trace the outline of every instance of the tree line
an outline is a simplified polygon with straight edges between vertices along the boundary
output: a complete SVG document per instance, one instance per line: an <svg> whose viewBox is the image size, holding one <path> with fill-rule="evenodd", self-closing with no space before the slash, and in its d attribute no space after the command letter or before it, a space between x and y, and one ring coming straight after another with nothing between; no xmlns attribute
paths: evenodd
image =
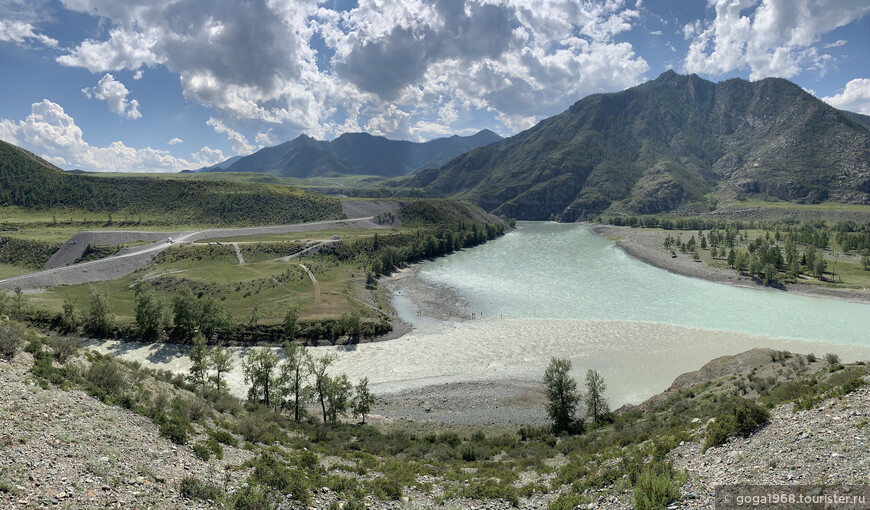
<svg viewBox="0 0 870 510"><path fill-rule="evenodd" d="M340 416L350 411L354 417L360 417L364 423L376 400L368 387L368 378L363 378L355 385L351 384L346 374L330 375L328 370L336 358L328 353L318 357L311 355L305 347L292 341L286 341L283 347L283 358L269 347L254 348L240 361L245 383L248 387L247 400L253 406L263 406L275 412L289 412L297 423L305 416L307 404L312 403L318 404L322 412L323 423L337 424ZM227 389L222 379L235 365L229 350L223 347L209 347L203 336L198 335L189 354L191 362L188 378L196 389L207 391L213 388L219 393Z"/></svg>

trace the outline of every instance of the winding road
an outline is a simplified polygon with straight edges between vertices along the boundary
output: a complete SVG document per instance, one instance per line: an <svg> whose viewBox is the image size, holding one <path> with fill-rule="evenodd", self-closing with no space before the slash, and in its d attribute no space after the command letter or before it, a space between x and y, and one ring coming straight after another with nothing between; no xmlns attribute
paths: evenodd
<svg viewBox="0 0 870 510"><path fill-rule="evenodd" d="M10 291L20 288L23 292L63 285L75 285L93 282L113 280L130 274L150 263L155 255L175 244L187 244L206 239L241 237L266 234L277 234L343 228L378 229L390 228L373 222L374 216L365 217L275 226L240 228L212 229L166 233L166 237L172 237L171 244L164 239L156 243L124 249L120 254L99 260L59 267L6 279L0 281L0 287ZM111 239L111 233L104 233L105 244L120 244L121 241ZM132 232L119 232L118 235L129 236Z"/></svg>

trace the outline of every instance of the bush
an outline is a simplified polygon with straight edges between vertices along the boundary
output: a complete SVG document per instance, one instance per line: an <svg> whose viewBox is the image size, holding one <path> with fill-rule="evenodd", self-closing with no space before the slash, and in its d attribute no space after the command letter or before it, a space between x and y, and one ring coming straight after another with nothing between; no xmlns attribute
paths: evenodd
<svg viewBox="0 0 870 510"><path fill-rule="evenodd" d="M210 460L211 456L211 451L203 444L199 443L193 445L193 450L195 455L202 460L206 461Z"/></svg>
<svg viewBox="0 0 870 510"><path fill-rule="evenodd" d="M633 495L635 510L658 510L666 507L680 496L679 487L685 482L674 470L671 464L658 461L654 461L644 467L635 485Z"/></svg>
<svg viewBox="0 0 870 510"><path fill-rule="evenodd" d="M467 488L460 490L459 496L475 499L501 499L509 502L513 506L518 506L519 502L518 490L513 485L500 483L495 479L491 479L473 481Z"/></svg>
<svg viewBox="0 0 870 510"><path fill-rule="evenodd" d="M836 365L840 363L840 359L838 355L831 353L826 353L825 357L826 361L829 365Z"/></svg>
<svg viewBox="0 0 870 510"><path fill-rule="evenodd" d="M85 375L86 380L90 383L91 389L97 397L103 400L121 395L126 385L126 378L120 365L111 358L97 358L92 363Z"/></svg>
<svg viewBox="0 0 870 510"><path fill-rule="evenodd" d="M283 494L289 495L295 500L306 505L309 499L308 481L299 470L291 469L270 454L262 453L258 458L247 463L255 468L249 479L251 481L272 488Z"/></svg>
<svg viewBox="0 0 870 510"><path fill-rule="evenodd" d="M268 510L278 508L277 497L270 489L252 485L248 485L240 490L235 496L233 501L232 508L239 510Z"/></svg>
<svg viewBox="0 0 870 510"><path fill-rule="evenodd" d="M71 358L76 355L80 346L80 340L72 337L51 337L46 342L53 352L54 359L63 364Z"/></svg>
<svg viewBox="0 0 870 510"><path fill-rule="evenodd" d="M572 510L585 503L585 499L580 495L573 492L561 493L557 498L550 503L548 507L549 510Z"/></svg>
<svg viewBox="0 0 870 510"><path fill-rule="evenodd" d="M0 322L0 355L4 356L11 359L16 355L24 342L25 333L25 329L23 325L17 322L11 321ZM0 292L3 292L1 288Z"/></svg>
<svg viewBox="0 0 870 510"><path fill-rule="evenodd" d="M235 436L228 432L227 431L218 429L219 430L212 430L208 433L211 439L213 439L218 442L234 447L238 446L238 441Z"/></svg>
<svg viewBox="0 0 870 510"><path fill-rule="evenodd" d="M768 410L752 402L746 401L731 413L720 415L708 430L707 439L704 448L705 450L713 446L718 446L725 443L730 437L739 435L746 438L770 418Z"/></svg>
<svg viewBox="0 0 870 510"><path fill-rule="evenodd" d="M224 492L218 485L208 482L204 482L193 476L189 476L182 479L179 484L179 488L182 495L187 498L192 499L204 500L218 502L222 501L224 497Z"/></svg>
<svg viewBox="0 0 870 510"><path fill-rule="evenodd" d="M190 425L186 418L178 414L174 413L160 425L160 435L168 439L174 443L181 445L186 443Z"/></svg>
<svg viewBox="0 0 870 510"><path fill-rule="evenodd" d="M469 444L465 444L460 450L460 455L463 461L470 462L476 461L479 455L473 445Z"/></svg>

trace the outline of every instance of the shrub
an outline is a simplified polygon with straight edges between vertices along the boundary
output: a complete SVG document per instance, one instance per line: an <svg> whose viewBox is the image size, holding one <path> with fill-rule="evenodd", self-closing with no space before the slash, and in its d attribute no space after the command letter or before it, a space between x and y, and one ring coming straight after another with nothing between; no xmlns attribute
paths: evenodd
<svg viewBox="0 0 870 510"><path fill-rule="evenodd" d="M474 480L468 487L464 488L459 491L459 496L475 499L501 499L509 502L513 506L518 506L519 502L518 490L513 485L509 484L499 483L496 479L490 478L485 480Z"/></svg>
<svg viewBox="0 0 870 510"><path fill-rule="evenodd" d="M469 444L465 444L460 450L460 455L463 461L470 462L476 461L479 455L473 445Z"/></svg>
<svg viewBox="0 0 870 510"><path fill-rule="evenodd" d="M746 401L735 409L732 413L720 415L713 424L711 424L708 430L707 439L704 448L705 450L713 446L717 446L725 443L730 437L738 435L743 437L747 437L751 434L761 425L769 419L769 412L768 410L752 402Z"/></svg>
<svg viewBox="0 0 870 510"><path fill-rule="evenodd" d="M826 362L830 365L836 365L840 363L840 359L838 355L831 353L826 353L825 358Z"/></svg>
<svg viewBox="0 0 870 510"><path fill-rule="evenodd" d="M187 441L188 432L190 428L190 425L186 418L176 413L172 413L169 418L164 421L160 427L160 435L177 444L185 444Z"/></svg>
<svg viewBox="0 0 870 510"><path fill-rule="evenodd" d="M659 461L654 461L644 467L635 485L633 495L635 510L658 510L666 507L680 496L679 488L684 481L674 470L672 464Z"/></svg>
<svg viewBox="0 0 870 510"><path fill-rule="evenodd" d="M573 492L568 492L561 494L549 504L548 509L551 510L573 510L586 502L582 495L579 495Z"/></svg>
<svg viewBox="0 0 870 510"><path fill-rule="evenodd" d="M76 355L80 346L80 340L72 337L51 337L46 342L53 352L54 357L59 363L63 364L71 358Z"/></svg>
<svg viewBox="0 0 870 510"><path fill-rule="evenodd" d="M249 485L237 492L234 498L232 506L235 510L270 510L278 507L277 498L273 491L259 486Z"/></svg>
<svg viewBox="0 0 870 510"><path fill-rule="evenodd" d="M203 444L199 443L193 445L193 450L195 455L202 460L206 461L210 460L211 456L211 451Z"/></svg>
<svg viewBox="0 0 870 510"><path fill-rule="evenodd" d="M283 494L289 495L296 501L307 504L309 497L308 481L300 471L295 469L290 469L273 456L264 452L259 457L249 463L255 469L248 480L273 488Z"/></svg>
<svg viewBox="0 0 870 510"><path fill-rule="evenodd" d="M18 322L10 321L0 322L0 354L10 359L15 356L24 342L25 332L24 326Z"/></svg>
<svg viewBox="0 0 870 510"><path fill-rule="evenodd" d="M86 380L91 384L91 390L102 400L121 395L126 385L126 378L120 365L111 358L96 358L87 371L85 375Z"/></svg>
<svg viewBox="0 0 870 510"><path fill-rule="evenodd" d="M213 439L218 442L234 447L238 446L238 441L235 436L228 432L227 431L218 429L219 430L210 430L208 434Z"/></svg>
<svg viewBox="0 0 870 510"><path fill-rule="evenodd" d="M378 477L370 482L370 489L373 494L382 499L400 500L402 496L402 489L396 481L392 479L383 477Z"/></svg>
<svg viewBox="0 0 870 510"><path fill-rule="evenodd" d="M186 399L184 407L188 418L192 421L197 421L202 419L207 416L209 412L209 408L206 402L202 399L193 395L192 397Z"/></svg>
<svg viewBox="0 0 870 510"><path fill-rule="evenodd" d="M179 483L179 488L182 495L187 498L219 502L223 500L224 496L224 492L218 485L208 482L204 482L193 476L189 476L182 479Z"/></svg>

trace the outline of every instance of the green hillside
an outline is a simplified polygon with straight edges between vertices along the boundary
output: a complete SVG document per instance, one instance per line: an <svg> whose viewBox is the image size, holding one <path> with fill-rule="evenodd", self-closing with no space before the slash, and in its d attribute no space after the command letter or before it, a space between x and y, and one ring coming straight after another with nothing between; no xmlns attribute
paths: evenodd
<svg viewBox="0 0 870 510"><path fill-rule="evenodd" d="M646 214L671 211L704 213L720 203L745 198L786 200L796 203L836 202L870 204L870 136L865 117L838 111L784 79L767 79L752 83L738 79L717 83L668 71L655 80L619 93L592 95L574 104L570 109L512 137L462 155L441 168L425 170L403 182L400 186L421 189L428 195L468 198L487 210L522 219L546 219L552 217L570 221L606 210Z"/></svg>
<svg viewBox="0 0 870 510"><path fill-rule="evenodd" d="M27 210L57 210L115 214L144 215L177 224L224 225L253 225L293 223L343 217L339 200L315 192L277 185L228 182L201 182L188 180L129 177L98 177L65 173L34 155L8 143L0 142L0 206L15 206Z"/></svg>

